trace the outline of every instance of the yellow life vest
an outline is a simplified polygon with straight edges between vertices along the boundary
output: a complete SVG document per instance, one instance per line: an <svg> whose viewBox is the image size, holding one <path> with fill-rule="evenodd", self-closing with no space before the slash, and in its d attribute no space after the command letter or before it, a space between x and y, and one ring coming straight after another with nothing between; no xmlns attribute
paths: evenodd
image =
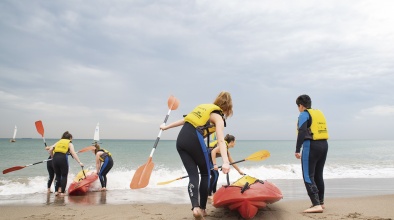
<svg viewBox="0 0 394 220"><path fill-rule="evenodd" d="M307 110L311 117L311 122L310 131L312 135L313 140L326 140L329 138L326 120L324 115L321 110L315 109L307 109Z"/></svg>
<svg viewBox="0 0 394 220"><path fill-rule="evenodd" d="M215 148L217 146L217 142L219 141L216 140L209 143L209 148ZM228 149L228 143L226 140L225 143Z"/></svg>
<svg viewBox="0 0 394 220"><path fill-rule="evenodd" d="M56 153L57 153L57 152L66 154L69 150L69 143L72 141L68 139L62 139L58 141L54 148L53 152Z"/></svg>
<svg viewBox="0 0 394 220"><path fill-rule="evenodd" d="M210 134L216 131L216 128L214 124L210 122L210 114L214 111L218 111L218 112L222 117L224 121L225 122L223 113L220 107L216 105L212 104L203 104L199 105L191 112L184 118L185 122L189 122L191 124L205 137Z"/></svg>
<svg viewBox="0 0 394 220"><path fill-rule="evenodd" d="M112 156L112 154L108 151L104 149L100 149L99 151L103 151L104 153L100 155L100 161L104 162L105 158L108 156Z"/></svg>

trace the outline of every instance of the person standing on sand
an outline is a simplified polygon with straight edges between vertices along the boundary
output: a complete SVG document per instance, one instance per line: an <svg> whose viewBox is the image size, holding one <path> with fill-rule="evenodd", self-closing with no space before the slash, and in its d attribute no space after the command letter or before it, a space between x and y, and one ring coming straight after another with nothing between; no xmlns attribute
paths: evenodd
<svg viewBox="0 0 394 220"><path fill-rule="evenodd" d="M48 147L44 147L46 148L44 149L48 151L49 155L47 163L48 178L47 187L47 193L52 193L51 188L51 186L53 182L55 176L55 172L53 167L53 163L51 159L52 158L50 154L50 147L46 146Z"/></svg>
<svg viewBox="0 0 394 220"><path fill-rule="evenodd" d="M96 156L96 171L98 175L102 188L101 187L100 191L106 191L107 179L106 174L110 171L113 166L113 163L112 154L108 151L102 148L101 149L99 144L95 143L95 148L96 148L94 152Z"/></svg>
<svg viewBox="0 0 394 220"><path fill-rule="evenodd" d="M174 122L168 125L162 124L159 129L165 130L183 125L178 135L176 143L177 150L189 177L188 192L192 206L193 215L195 219L203 219L207 215L206 208L210 178L209 174L211 167L207 146L203 139L216 131L218 143L218 147L221 153L223 162L222 169L223 174L227 174L230 170L229 160L227 154L227 148L225 143L223 131L225 126L225 118L232 116L233 112L232 98L229 92L222 91L216 98L213 104L203 104L199 105L182 119ZM201 175L201 180L199 184L199 170Z"/></svg>
<svg viewBox="0 0 394 220"><path fill-rule="evenodd" d="M212 196L216 191L219 174L218 167L216 162L216 158L221 156L220 151L220 150L217 146L217 141L215 141L210 143L210 147L209 151L210 151L212 165L214 168L211 172L210 186L209 189L208 198L211 198ZM233 135L227 134L224 139L227 147L227 154L229 159L230 164L231 163L235 162L234 161L230 154L228 150L229 149L234 147L236 143L235 137ZM244 175L244 174L235 163L231 165L238 171L240 175Z"/></svg>
<svg viewBox="0 0 394 220"><path fill-rule="evenodd" d="M67 131L63 133L63 134L60 140L53 145L49 147L49 150L53 159L52 160L53 166L56 176L55 191L55 195L64 196L67 183L68 173L69 169L68 158L68 153L70 153L75 160L79 163L82 168L83 164L79 159L74 149L74 146L72 142L72 135Z"/></svg>
<svg viewBox="0 0 394 220"><path fill-rule="evenodd" d="M322 112L317 109L311 109L312 102L309 96L304 94L299 96L296 100L297 107L300 113L297 126L298 132L295 155L296 159L301 159L303 178L308 194L312 203L311 207L303 211L305 213L322 213L324 208L324 198L325 188L323 176L323 172L328 150L328 134L326 120ZM302 146L302 154L300 154L301 148Z"/></svg>

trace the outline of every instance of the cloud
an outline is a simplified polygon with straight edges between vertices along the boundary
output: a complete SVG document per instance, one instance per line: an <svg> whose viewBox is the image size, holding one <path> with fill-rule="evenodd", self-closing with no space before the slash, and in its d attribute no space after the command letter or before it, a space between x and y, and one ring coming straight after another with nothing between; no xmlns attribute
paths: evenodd
<svg viewBox="0 0 394 220"><path fill-rule="evenodd" d="M211 102L219 91L225 90L233 93L235 118L229 120L235 135L239 131L245 139L293 138L293 119L298 116L293 102L297 96L305 93L311 95L315 107L322 108L331 120L330 129L340 137L350 138L358 136L357 131L349 137L342 123L351 124L355 114L361 121L369 114L385 114L391 117L390 108L393 104L392 91L394 84L394 57L392 40L394 36L394 4L390 1L329 1L325 2L307 1L204 1L118 1L110 2L99 0L93 5L89 2L73 0L69 1L36 1L32 2L2 1L0 9L0 50L0 114L2 118L1 130L6 130L18 123L21 136L24 130L22 124L26 123L26 130L33 121L43 116L48 126L62 120L64 127L72 127L80 132L78 136L90 137L90 125L99 122L104 128L109 125L108 135L125 138L146 137L149 129L156 131L166 109L166 99L172 94L178 97L181 102L178 115L174 112L174 120L181 117L200 103ZM129 125L137 126L132 133L120 132L130 130ZM379 117L376 123L387 122Z"/></svg>
<svg viewBox="0 0 394 220"><path fill-rule="evenodd" d="M373 116L382 117L389 117L394 116L394 105L390 106L391 105L378 105L380 106L375 106L370 108L362 109L356 116L356 118L375 117Z"/></svg>

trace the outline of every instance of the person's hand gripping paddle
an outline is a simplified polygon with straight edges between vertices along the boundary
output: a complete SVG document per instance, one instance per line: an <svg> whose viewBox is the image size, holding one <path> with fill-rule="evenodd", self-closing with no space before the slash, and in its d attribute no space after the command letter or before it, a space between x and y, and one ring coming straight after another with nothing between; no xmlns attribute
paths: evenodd
<svg viewBox="0 0 394 220"><path fill-rule="evenodd" d="M154 165L152 161L152 157L159 141L160 139L161 134L163 130L160 129L160 131L154 144L154 145L147 162L136 170L130 184L130 188L133 189L138 189L146 187L148 185L150 178ZM167 114L163 123L165 124L167 121L172 110L176 110L178 108L179 104L179 100L173 96L171 95L168 100L168 107L169 109Z"/></svg>

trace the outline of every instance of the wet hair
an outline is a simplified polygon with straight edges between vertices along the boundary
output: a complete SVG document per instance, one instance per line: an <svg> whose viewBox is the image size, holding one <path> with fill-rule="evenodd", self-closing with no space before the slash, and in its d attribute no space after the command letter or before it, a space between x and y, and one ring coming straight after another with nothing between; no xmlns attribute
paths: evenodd
<svg viewBox="0 0 394 220"><path fill-rule="evenodd" d="M227 134L224 139L227 143L231 143L231 142L235 141L235 137L233 135Z"/></svg>
<svg viewBox="0 0 394 220"><path fill-rule="evenodd" d="M302 95L301 95L296 99L296 103L299 107L299 105L303 105L305 108L310 109L312 104L311 98L308 95L304 94Z"/></svg>
<svg viewBox="0 0 394 220"><path fill-rule="evenodd" d="M213 104L214 104L220 107L221 108L223 112L226 117L229 117L233 115L233 107L231 95L229 92L223 91L219 93L219 94L216 98Z"/></svg>
<svg viewBox="0 0 394 220"><path fill-rule="evenodd" d="M97 143L95 143L95 151L94 152L95 154L101 149L99 144Z"/></svg>
<svg viewBox="0 0 394 220"><path fill-rule="evenodd" d="M65 132L64 132L61 138L62 139L67 139L71 140L73 138L72 134L67 131Z"/></svg>

